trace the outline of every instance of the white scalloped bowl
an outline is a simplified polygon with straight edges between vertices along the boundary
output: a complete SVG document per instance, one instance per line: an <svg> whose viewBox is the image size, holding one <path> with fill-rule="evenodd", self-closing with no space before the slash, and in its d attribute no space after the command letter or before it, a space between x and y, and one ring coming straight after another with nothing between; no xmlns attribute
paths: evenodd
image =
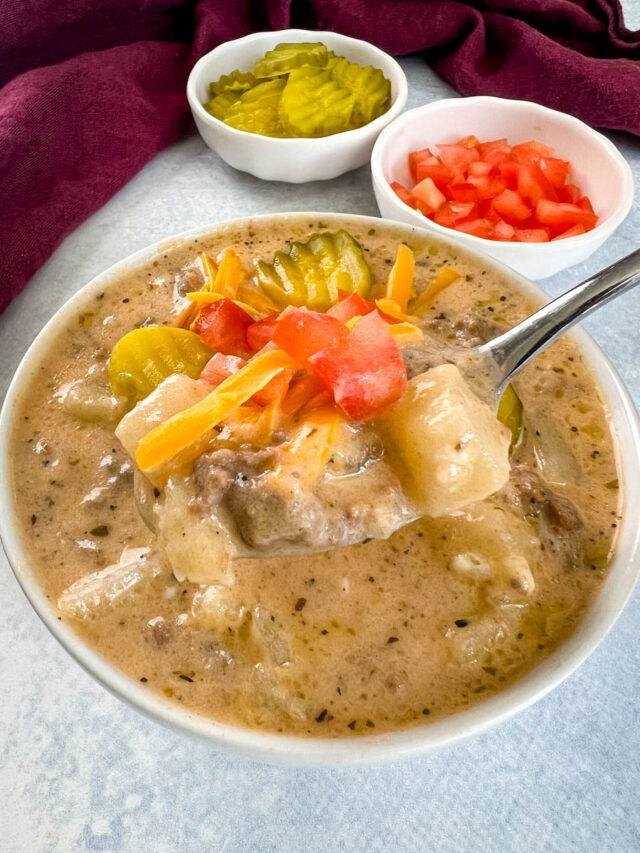
<svg viewBox="0 0 640 853"><path fill-rule="evenodd" d="M640 528L633 513L625 511L620 529L617 550L600 594L569 639L527 675L473 708L416 728L374 736L333 739L291 737L217 723L169 701L116 669L63 621L58 621L55 605L47 599L30 564L29 554L20 538L11 485L11 437L15 407L20 394L47 355L51 340L82 310L82 306L122 274L154 260L164 251L167 240L132 254L92 280L56 313L30 346L13 379L0 414L0 537L19 584L45 625L77 662L110 692L150 718L188 736L203 739L221 750L270 763L309 766L342 766L384 762L423 754L480 732L507 719L536 702L572 673L604 638L629 598L640 569L638 558ZM617 373L600 349L583 330L572 332L597 379L610 408L617 443L622 493L626 508L640 504L640 427L634 406ZM392 227L401 239L407 239L421 229L371 217L322 213L271 214L209 226L171 238L172 243L213 234L231 226L248 228L264 220L306 221L320 216L330 227L349 227L350 222L364 228L385 226ZM540 300L547 297L526 279L499 263L471 250L452 238L433 237L434 242L456 246L457 250L497 271L515 285Z"/></svg>
<svg viewBox="0 0 640 853"><path fill-rule="evenodd" d="M406 77L400 65L389 55L367 42L331 32L289 29L279 31L255 33L223 44L203 56L194 67L187 82L187 96L197 128L206 144L231 166L262 179L296 183L331 179L363 165L369 160L376 137L387 124L400 114L406 104L408 89ZM202 104L209 100L208 84L233 70L252 71L255 62L280 43L323 42L328 48L354 62L379 68L391 84L391 104L387 112L360 128L320 138L272 138L239 130L228 125L209 114Z"/></svg>
<svg viewBox="0 0 640 853"><path fill-rule="evenodd" d="M421 227L445 239L455 239L468 248L485 253L532 279L544 278L583 261L599 248L625 219L633 202L633 177L629 165L614 145L607 138L576 118L531 102L480 96L438 100L405 112L386 127L379 136L373 150L371 161L373 187L381 216ZM582 235L546 243L505 242L489 240L443 227L402 202L390 186L390 182L397 181L406 186L412 186L407 160L409 152L441 144L453 143L468 135L476 135L481 141L505 137L513 144L535 139L553 148L557 156L570 162L570 182L576 183L591 200L600 220L594 229Z"/></svg>

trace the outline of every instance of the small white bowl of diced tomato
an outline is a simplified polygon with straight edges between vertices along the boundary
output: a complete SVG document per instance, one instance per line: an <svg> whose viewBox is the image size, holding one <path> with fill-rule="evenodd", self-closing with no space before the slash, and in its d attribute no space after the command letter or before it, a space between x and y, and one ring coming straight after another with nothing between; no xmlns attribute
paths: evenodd
<svg viewBox="0 0 640 853"><path fill-rule="evenodd" d="M435 101L402 114L383 130L374 147L371 164L374 190L381 215L453 237L500 260L530 278L543 278L585 260L610 236L628 214L633 198L633 180L629 164L607 138L572 116L532 103L484 96Z"/></svg>

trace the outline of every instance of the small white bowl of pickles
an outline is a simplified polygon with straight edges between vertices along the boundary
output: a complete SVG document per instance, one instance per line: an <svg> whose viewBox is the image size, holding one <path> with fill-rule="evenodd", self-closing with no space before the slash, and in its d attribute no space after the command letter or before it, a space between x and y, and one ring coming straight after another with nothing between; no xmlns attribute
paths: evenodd
<svg viewBox="0 0 640 853"><path fill-rule="evenodd" d="M407 98L407 80L399 64L390 56L369 43L332 32L291 29L281 31L256 33L223 44L203 56L194 67L187 82L187 95L196 125L205 143L230 165L262 179L296 183L330 179L363 165L369 160L374 143L381 130L403 111Z"/></svg>

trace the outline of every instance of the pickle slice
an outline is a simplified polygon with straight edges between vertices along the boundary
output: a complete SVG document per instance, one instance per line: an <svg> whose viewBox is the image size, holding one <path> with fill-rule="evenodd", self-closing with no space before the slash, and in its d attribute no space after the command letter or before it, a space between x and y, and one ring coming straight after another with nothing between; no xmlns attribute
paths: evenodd
<svg viewBox="0 0 640 853"><path fill-rule="evenodd" d="M291 71L281 96L279 106L279 115L282 124L289 133L298 137L323 137L349 129L356 96L336 81L327 71L316 67L304 66Z"/></svg>
<svg viewBox="0 0 640 853"><path fill-rule="evenodd" d="M210 101L203 105L206 111L223 122L229 113L231 107L237 99L237 96L226 94L221 94L212 98Z"/></svg>
<svg viewBox="0 0 640 853"><path fill-rule="evenodd" d="M371 284L370 271L360 244L347 231L314 233L306 242L295 241L290 247L289 253L276 252L272 264L259 260L255 262L258 284L265 294L280 308L287 305L306 306L324 312L338 301L338 291L357 292L364 297L368 295Z"/></svg>
<svg viewBox="0 0 640 853"><path fill-rule="evenodd" d="M209 91L212 99L221 94L230 94L236 97L252 88L257 82L253 72L242 72L235 70L227 75L222 75L217 81L209 83Z"/></svg>
<svg viewBox="0 0 640 853"><path fill-rule="evenodd" d="M325 67L328 53L326 46L321 43L280 43L272 50L267 52L264 57L256 62L254 72L256 78L272 77L289 73L291 70L306 66Z"/></svg>
<svg viewBox="0 0 640 853"><path fill-rule="evenodd" d="M370 271L361 246L346 230L340 230L335 235L334 240L339 259L338 276L338 288L350 292L356 292L365 297L369 294L371 283Z"/></svg>
<svg viewBox="0 0 640 853"><path fill-rule="evenodd" d="M345 57L336 55L333 51L328 51L326 64L325 65L325 70L331 72L332 68Z"/></svg>
<svg viewBox="0 0 640 853"><path fill-rule="evenodd" d="M343 58L335 58L339 60L331 63L330 75L340 85L352 92L355 98L352 116L352 126L359 127L368 123L382 114L389 108L391 100L390 82L385 78L382 71L371 66L364 67Z"/></svg>
<svg viewBox="0 0 640 853"><path fill-rule="evenodd" d="M337 299L337 287L335 291L335 297L331 298L328 283L321 265L308 244L297 241L291 244L290 251L291 259L297 264L298 268L307 271L303 281L306 286L306 306L314 310L326 310L326 306L334 303Z"/></svg>
<svg viewBox="0 0 640 853"><path fill-rule="evenodd" d="M508 453L512 453L519 443L522 436L523 426L523 406L519 397L510 383L505 389L499 402L497 414L497 419L510 429L512 436Z"/></svg>
<svg viewBox="0 0 640 853"><path fill-rule="evenodd" d="M279 119L278 106L285 84L284 80L278 79L260 83L242 94L230 107L224 119L225 123L237 129L266 136L279 137L285 137L286 133Z"/></svg>
<svg viewBox="0 0 640 853"><path fill-rule="evenodd" d="M118 341L111 352L108 369L108 377L114 396L127 398L131 407L149 394L168 376L179 373L198 378L204 366L212 356L212 350L202 343L198 335L187 330L173 327L150 326L132 330Z"/></svg>
<svg viewBox="0 0 640 853"><path fill-rule="evenodd" d="M274 270L279 279L282 284L283 291L287 293L288 303L297 306L306 305L307 301L307 288L305 280L304 268L298 265L290 256L283 252L277 251L274 257Z"/></svg>

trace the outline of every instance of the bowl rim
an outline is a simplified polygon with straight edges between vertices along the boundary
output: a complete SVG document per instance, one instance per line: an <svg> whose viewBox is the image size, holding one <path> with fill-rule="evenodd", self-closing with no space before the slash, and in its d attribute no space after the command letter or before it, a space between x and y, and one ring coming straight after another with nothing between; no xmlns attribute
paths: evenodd
<svg viewBox="0 0 640 853"><path fill-rule="evenodd" d="M630 513L624 512L619 530L617 550L600 593L582 618L574 633L547 658L504 690L473 707L424 726L359 738L305 738L269 733L216 722L167 701L110 664L63 621L59 621L55 605L47 598L30 568L27 549L23 547L13 505L11 477L11 440L14 409L25 381L34 374L49 345L49 339L65 327L71 317L85 301L105 289L116 277L156 258L170 245L224 232L230 227L250 227L263 222L293 223L307 218L363 227L382 227L434 239L431 232L397 221L362 215L304 211L261 215L216 223L182 232L137 251L109 267L71 296L44 326L26 351L10 384L0 414L0 538L17 581L40 619L69 654L110 693L151 719L185 735L208 742L217 749L272 764L339 767L385 762L421 755L498 725L539 700L570 675L603 640L630 597L640 570L640 525L634 525ZM587 333L578 328L572 332L609 405L626 507L640 500L640 420L629 394L609 360ZM546 299L546 295L535 285L503 263L471 249L460 241L435 239L504 275L533 298ZM612 604L605 599L605 590L611 589ZM619 464L622 457L626 465L623 471Z"/></svg>
<svg viewBox="0 0 640 853"><path fill-rule="evenodd" d="M435 100L403 112L386 125L377 138L371 154L372 183L393 206L414 218L421 217L427 224L422 227L444 236L450 232L458 233L467 246L474 246L482 251L483 247L506 247L515 246L532 251L541 251L547 254L554 252L560 253L569 246L575 247L586 246L596 238L609 236L624 220L632 207L634 192L633 174L628 162L613 143L605 136L574 116L530 101L481 95L477 96L444 98ZM591 231L562 240L543 243L529 243L521 241L495 241L447 228L424 216L402 202L391 188L382 168L382 158L390 138L394 131L429 112L451 107L455 109L465 108L470 102L488 107L510 105L520 109L526 109L544 119L569 125L601 146L609 157L622 170L622 197L617 207L609 217L596 225Z"/></svg>
<svg viewBox="0 0 640 853"><path fill-rule="evenodd" d="M188 77L186 91L188 101L193 114L213 128L229 132L232 137L257 140L268 146L282 145L286 146L301 145L311 149L330 139L346 139L350 141L357 141L369 136L372 131L379 131L391 120L399 115L405 106L408 95L408 81L402 68L394 57L367 41L331 31L292 28L283 30L264 31L252 33L239 38L226 41L206 53L195 63ZM381 57L390 64L395 80L398 91L386 111L375 119L361 127L322 137L271 137L240 130L224 123L207 112L197 96L196 89L207 60L219 50L233 44L244 44L262 40L264 37L285 36L291 34L302 37L313 36L320 40L327 36L344 44L356 44L365 46L371 53L373 58ZM372 58L372 64L376 67L375 63Z"/></svg>

